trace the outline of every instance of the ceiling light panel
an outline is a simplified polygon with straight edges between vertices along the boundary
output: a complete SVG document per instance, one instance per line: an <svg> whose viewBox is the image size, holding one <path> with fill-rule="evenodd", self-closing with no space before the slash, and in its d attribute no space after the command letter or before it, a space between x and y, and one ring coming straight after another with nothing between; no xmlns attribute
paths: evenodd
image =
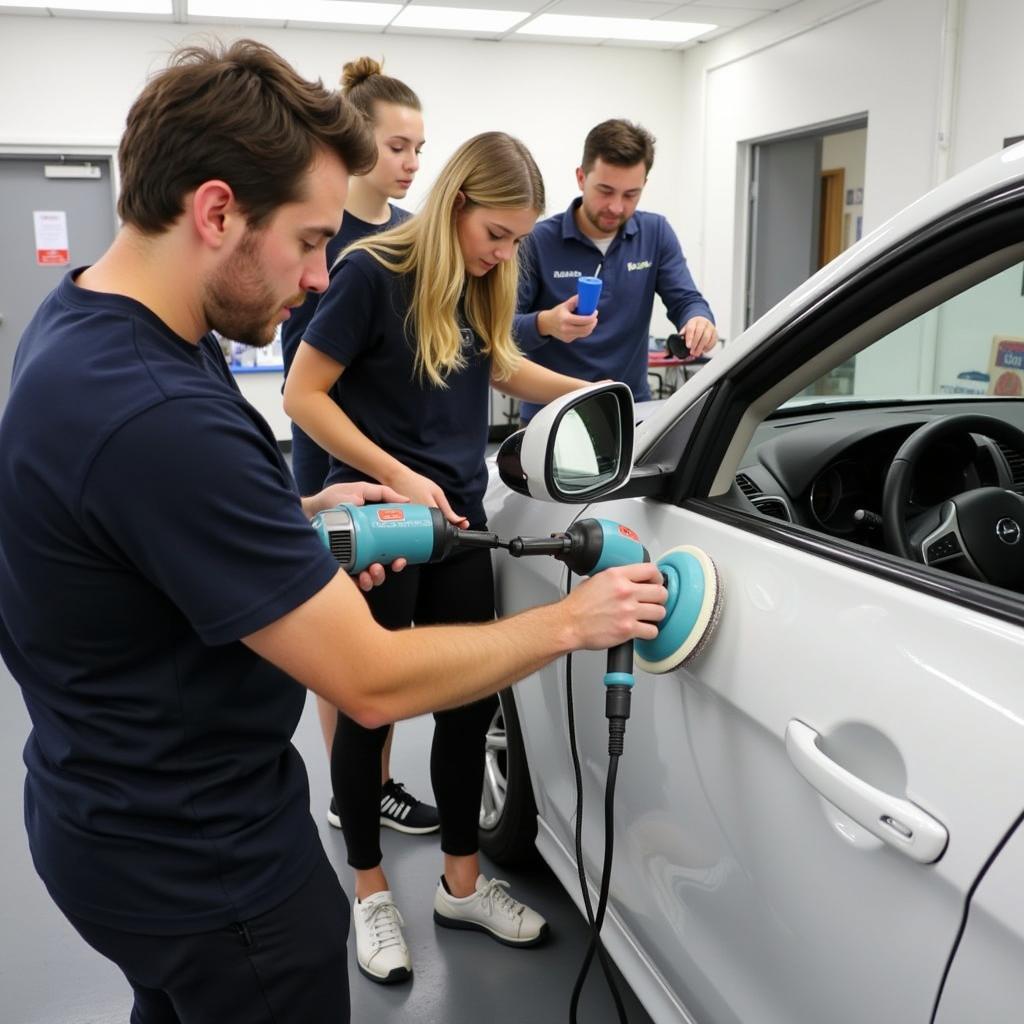
<svg viewBox="0 0 1024 1024"><path fill-rule="evenodd" d="M557 0L557 3L548 3L537 7L537 13L549 13L561 15L650 20L671 15L673 11L679 19L694 22L710 22L716 20L710 17L691 16L688 8L680 8L679 4L668 0L664 2L654 2L631 0Z"/></svg>
<svg viewBox="0 0 1024 1024"><path fill-rule="evenodd" d="M10 7L28 9L51 9L55 11L71 11L95 13L171 15L172 11L171 0L56 0L0 0L0 7Z"/></svg>
<svg viewBox="0 0 1024 1024"><path fill-rule="evenodd" d="M529 16L531 12L421 5L410 5L405 7L391 23L393 27L501 33L508 30Z"/></svg>
<svg viewBox="0 0 1024 1024"><path fill-rule="evenodd" d="M763 13L773 13L803 1L801 0L694 0L690 0L695 10L702 9L700 13L714 17L716 10L740 9L753 10Z"/></svg>
<svg viewBox="0 0 1024 1024"><path fill-rule="evenodd" d="M381 26L388 24L402 6L396 3L351 2L346 0L256 0L188 0L188 12L189 16L225 18L242 21L261 20L280 22L303 22Z"/></svg>
<svg viewBox="0 0 1024 1024"><path fill-rule="evenodd" d="M661 42L668 44L683 43L714 30L716 25L681 21L543 14L516 30L516 34L555 37Z"/></svg>

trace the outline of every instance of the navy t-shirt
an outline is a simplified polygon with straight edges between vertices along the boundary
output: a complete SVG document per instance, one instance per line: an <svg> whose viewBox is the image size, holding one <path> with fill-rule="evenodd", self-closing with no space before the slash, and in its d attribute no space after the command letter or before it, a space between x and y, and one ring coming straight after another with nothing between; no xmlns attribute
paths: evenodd
<svg viewBox="0 0 1024 1024"><path fill-rule="evenodd" d="M306 771L290 740L304 706L305 689L238 641L307 601L333 578L338 568L310 529L268 425L238 392L215 341L206 337L196 346L175 335L147 308L128 298L79 289L69 274L46 300L29 325L16 352L11 392L0 428L0 651L23 693L34 726L26 744L25 820L36 868L59 906L90 921L130 931L167 934L208 930L266 911L296 891L323 854L309 807Z"/></svg>
<svg viewBox="0 0 1024 1024"><path fill-rule="evenodd" d="M387 223L373 224L356 217L347 210L344 214L340 230L327 244L326 251L328 268L332 267L339 254L349 245L367 236L388 230L400 224L411 216L410 212L389 204L390 214ZM281 337L283 360L286 375L290 367L299 344L303 338L305 329L312 320L321 296L315 292L310 292L301 306L292 310L289 319L282 324Z"/></svg>
<svg viewBox="0 0 1024 1024"><path fill-rule="evenodd" d="M364 434L404 465L439 484L456 512L476 523L483 521L483 495L488 481L485 458L488 430L491 359L482 354L483 340L463 322L460 326L467 366L446 376L447 389L421 379L415 368L415 344L407 335L405 317L411 300L412 278L390 272L366 251L356 251L339 263L303 340L347 368L333 390L336 400ZM327 483L366 478L366 474L332 458Z"/></svg>

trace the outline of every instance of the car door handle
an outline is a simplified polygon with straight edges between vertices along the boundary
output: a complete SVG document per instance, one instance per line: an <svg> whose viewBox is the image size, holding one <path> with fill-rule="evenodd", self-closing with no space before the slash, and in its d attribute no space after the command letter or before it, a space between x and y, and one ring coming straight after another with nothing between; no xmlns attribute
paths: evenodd
<svg viewBox="0 0 1024 1024"><path fill-rule="evenodd" d="M807 782L832 804L875 836L917 862L928 864L937 861L948 844L948 832L943 824L909 801L891 795L874 787L842 767L826 755L817 745L818 734L803 722L795 719L788 723L785 739L787 753L797 770Z"/></svg>

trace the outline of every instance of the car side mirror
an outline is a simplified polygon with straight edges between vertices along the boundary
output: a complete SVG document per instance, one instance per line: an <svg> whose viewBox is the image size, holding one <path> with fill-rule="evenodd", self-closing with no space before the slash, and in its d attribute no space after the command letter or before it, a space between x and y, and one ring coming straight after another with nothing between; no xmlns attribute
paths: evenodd
<svg viewBox="0 0 1024 1024"><path fill-rule="evenodd" d="M513 490L543 500L567 503L587 503L616 489L629 477L633 459L634 423L633 398L628 386L619 382L603 382L572 392L550 403L540 410L526 428L513 434L502 443L497 456L497 467L502 481Z"/></svg>

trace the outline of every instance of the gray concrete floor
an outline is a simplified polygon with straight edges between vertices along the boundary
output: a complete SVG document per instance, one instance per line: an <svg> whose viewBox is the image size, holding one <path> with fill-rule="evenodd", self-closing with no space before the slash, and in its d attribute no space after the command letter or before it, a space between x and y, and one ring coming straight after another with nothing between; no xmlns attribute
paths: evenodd
<svg viewBox="0 0 1024 1024"><path fill-rule="evenodd" d="M432 896L442 865L436 837L405 837L385 828L383 836L384 861L406 923L406 935L414 962L414 979L407 985L383 987L366 980L355 967L353 938L349 944L353 1022L414 1021L418 1024L545 1024L568 1020L568 1002L587 943L586 924L546 867L510 874L485 863L485 871L510 880L513 893L546 915L554 935L546 946L531 950L508 949L478 934L437 929L432 920ZM0 662L0 818L6 825L0 833L0 1023L12 1024L126 1024L131 1003L128 987L118 970L87 947L54 907L31 865L23 824L21 751L30 726L19 689ZM347 891L352 892L341 834L328 826L323 815L329 802L329 775L312 698L294 739L309 769L313 809L326 850ZM428 753L433 720L425 718L399 724L393 754L393 771L416 795L429 796ZM581 1007L580 1020L592 1024L617 1020L599 971L592 969ZM631 1024L650 1024L650 1019L622 982Z"/></svg>

